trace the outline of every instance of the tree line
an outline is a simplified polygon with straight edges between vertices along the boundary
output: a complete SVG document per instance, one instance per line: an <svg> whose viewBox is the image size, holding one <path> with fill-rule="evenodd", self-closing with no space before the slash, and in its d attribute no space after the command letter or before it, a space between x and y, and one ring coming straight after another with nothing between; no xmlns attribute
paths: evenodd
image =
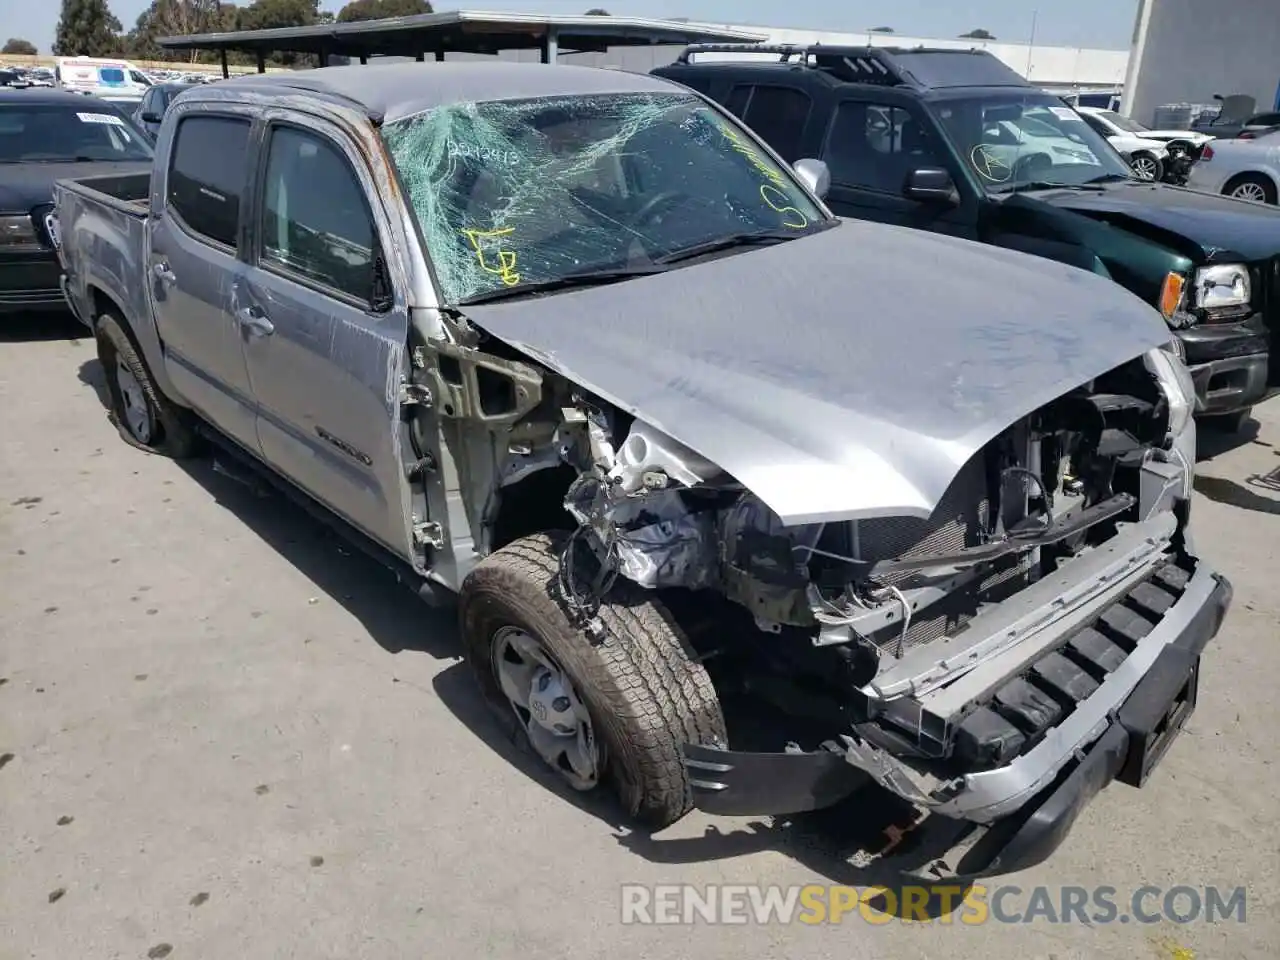
<svg viewBox="0 0 1280 960"><path fill-rule="evenodd" d="M319 0L255 0L246 4L209 0L153 0L127 32L111 10L109 0L63 0L52 53L58 56L121 56L138 60L214 62L219 56L211 52L165 51L156 41L166 36L302 26L336 22L348 22L433 12L429 0L350 0L336 15L319 9ZM1 52L35 54L35 46L22 38L10 38ZM268 62L278 65L302 65L308 57L284 52L270 56ZM227 57L231 63L254 63L253 56L230 52Z"/></svg>

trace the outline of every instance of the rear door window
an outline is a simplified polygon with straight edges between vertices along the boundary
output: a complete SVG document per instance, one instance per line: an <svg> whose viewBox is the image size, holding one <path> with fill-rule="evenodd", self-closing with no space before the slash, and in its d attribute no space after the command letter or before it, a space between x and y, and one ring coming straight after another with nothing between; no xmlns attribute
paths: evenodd
<svg viewBox="0 0 1280 960"><path fill-rule="evenodd" d="M800 142L812 105L809 96L802 91L789 87L760 85L753 88L742 119L789 163L799 159Z"/></svg>
<svg viewBox="0 0 1280 960"><path fill-rule="evenodd" d="M167 205L189 230L212 242L231 248L236 246L241 217L240 202L248 167L248 144L251 124L248 119L219 116L186 116L180 122L176 132L167 181Z"/></svg>

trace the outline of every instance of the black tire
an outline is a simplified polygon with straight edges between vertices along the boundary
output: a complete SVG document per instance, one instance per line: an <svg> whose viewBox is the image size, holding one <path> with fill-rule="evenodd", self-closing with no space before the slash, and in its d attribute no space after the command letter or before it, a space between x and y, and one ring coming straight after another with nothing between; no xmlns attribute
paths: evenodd
<svg viewBox="0 0 1280 960"><path fill-rule="evenodd" d="M504 626L517 626L538 639L572 681L603 744L607 775L630 816L659 829L677 820L691 808L691 790L682 760L681 744L728 745L724 717L710 677L694 656L686 637L663 603L652 593L619 578L597 611L603 634L589 638L559 597L557 566L569 535L557 532L520 538L483 560L466 579L460 593L460 621L468 659L487 701L511 733L524 738L524 730L498 684L492 658L494 635Z"/></svg>
<svg viewBox="0 0 1280 960"><path fill-rule="evenodd" d="M1276 185L1263 175L1247 173L1236 176L1225 184L1222 191L1224 195L1235 197L1237 189L1248 186L1252 186L1261 190L1262 194L1262 202L1272 205L1276 205L1280 202Z"/></svg>
<svg viewBox="0 0 1280 960"><path fill-rule="evenodd" d="M198 452L200 439L190 425L189 414L169 401L155 386L149 371L120 319L112 313L106 311L98 319L95 328L99 360L102 366L110 403L109 416L127 443L145 450L178 459L190 458ZM140 430L133 425L118 369L121 365L129 371L140 389L150 429Z"/></svg>
<svg viewBox="0 0 1280 960"><path fill-rule="evenodd" d="M1211 429L1226 434L1235 434L1241 432L1252 417L1252 408L1246 408L1229 414L1211 415L1203 418L1206 426Z"/></svg>

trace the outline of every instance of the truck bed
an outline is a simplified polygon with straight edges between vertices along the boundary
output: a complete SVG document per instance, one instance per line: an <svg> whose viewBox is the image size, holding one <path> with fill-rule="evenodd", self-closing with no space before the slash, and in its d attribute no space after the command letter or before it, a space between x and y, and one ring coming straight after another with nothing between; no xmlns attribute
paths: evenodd
<svg viewBox="0 0 1280 960"><path fill-rule="evenodd" d="M60 239L58 254L64 276L64 294L77 317L90 326L105 302L113 302L117 311L124 313L135 331L150 327L150 306L147 297L147 232L151 171L138 173L105 175L59 180L54 185L55 212Z"/></svg>
<svg viewBox="0 0 1280 960"><path fill-rule="evenodd" d="M147 171L139 173L99 175L58 181L59 185L86 198L129 214L145 216L149 211L151 173Z"/></svg>

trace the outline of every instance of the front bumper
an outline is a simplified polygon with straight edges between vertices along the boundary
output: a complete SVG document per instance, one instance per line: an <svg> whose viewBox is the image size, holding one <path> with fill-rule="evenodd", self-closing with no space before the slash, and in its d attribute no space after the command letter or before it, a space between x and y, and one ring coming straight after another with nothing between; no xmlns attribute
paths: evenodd
<svg viewBox="0 0 1280 960"><path fill-rule="evenodd" d="M1196 414L1210 416L1230 413L1248 408L1265 399L1268 391L1269 359L1266 353L1208 361L1188 366L1196 391Z"/></svg>
<svg viewBox="0 0 1280 960"><path fill-rule="evenodd" d="M941 847L944 856L930 856L930 878L972 878L1016 871L1043 861L1061 844L1078 815L1096 793L1115 779L1140 787L1194 709L1201 652L1220 627L1233 595L1229 581L1198 562L1180 596L1102 684L1035 747L1004 766L966 776L963 790L932 806L939 815L924 818L920 831L953 834ZM685 761L692 784L694 805L709 813L740 816L792 813L828 806L848 797L872 777L833 749L809 753L756 754L685 745ZM1029 771L1044 767L1045 752L1055 753L1052 781L1043 784ZM966 794L973 816L958 813L957 796ZM1087 726L1087 735L1078 746L1072 727ZM1119 701L1112 698L1117 688L1128 692Z"/></svg>

